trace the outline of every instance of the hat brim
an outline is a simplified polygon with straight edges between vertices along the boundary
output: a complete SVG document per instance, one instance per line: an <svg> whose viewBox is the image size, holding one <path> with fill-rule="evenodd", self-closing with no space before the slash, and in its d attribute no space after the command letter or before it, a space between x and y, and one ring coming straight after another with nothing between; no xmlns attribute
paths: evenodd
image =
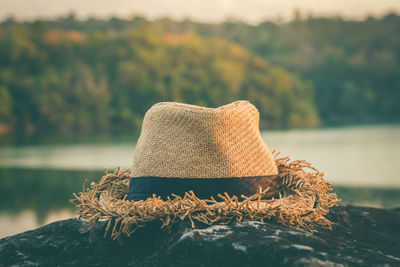
<svg viewBox="0 0 400 267"><path fill-rule="evenodd" d="M324 174L315 169L311 164L305 161L290 161L289 157L278 157L279 153L275 153L275 161L279 174L276 180L281 190L278 198L264 198L269 195L269 188L260 188L250 196L231 196L222 192L218 195L218 199L199 199L193 191L186 192L183 197L173 195L165 201L155 195L145 200L131 201L127 199L130 175L129 170L117 170L113 173L106 172L98 183L93 182L90 189L88 188L74 197L71 202L75 204L78 216L88 222L88 231L93 229L99 220L104 220L108 221L105 234L111 229L111 237L117 239L122 234L129 236L137 229L144 226L149 222L158 220L162 223L161 228L170 228L172 224L185 219L189 219L194 229L197 222L209 225L217 223L222 224L233 222L256 220L261 222L272 219L280 221L291 226L303 228L312 232L321 227L331 229L331 222L324 216L329 213L329 209L339 201L331 186L324 178ZM238 197L245 199L240 201Z"/></svg>

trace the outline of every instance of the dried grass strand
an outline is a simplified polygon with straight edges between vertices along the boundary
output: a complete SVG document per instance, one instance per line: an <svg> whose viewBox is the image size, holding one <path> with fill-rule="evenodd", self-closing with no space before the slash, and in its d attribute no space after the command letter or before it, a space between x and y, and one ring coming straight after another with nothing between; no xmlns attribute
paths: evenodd
<svg viewBox="0 0 400 267"><path fill-rule="evenodd" d="M114 172L109 174L107 170L98 183L93 182L90 187L78 194L73 194L74 198L70 201L75 205L79 217L87 221L88 225L88 231L92 232L98 221L108 221L105 231L105 236L111 231L112 239L119 239L122 234L130 236L139 228L145 226L147 222L159 220L162 228L169 230L174 223L187 219L191 222L191 227L196 228L196 221L208 225L216 223L223 224L254 220L262 222L273 219L280 221L288 225L305 229L311 232L315 232L317 228L332 229L332 224L325 216L329 213L329 209L339 201L336 194L332 192L331 185L324 179L324 175L307 162L299 160L291 161L289 157L278 157L279 153L273 152L275 162L278 168L279 176L276 180L280 187L279 198L267 198L269 188L260 188L251 196L241 196L244 200L240 202L237 196L229 196L226 192L218 195L219 201L213 198L207 199L199 199L192 190L181 197L174 194L166 201L155 195L145 200L135 201L126 200L129 188L130 171L118 169Z"/></svg>

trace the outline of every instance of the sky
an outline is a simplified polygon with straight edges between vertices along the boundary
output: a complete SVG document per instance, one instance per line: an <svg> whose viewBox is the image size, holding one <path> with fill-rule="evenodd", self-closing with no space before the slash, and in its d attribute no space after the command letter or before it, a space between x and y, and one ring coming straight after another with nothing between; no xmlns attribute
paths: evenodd
<svg viewBox="0 0 400 267"><path fill-rule="evenodd" d="M400 0L0 0L0 19L2 20L10 16L20 19L29 20L40 18L52 18L62 16L74 11L78 18L86 18L92 16L104 18L112 16L129 17L140 15L153 19L164 17L170 17L176 19L191 19L204 22L219 22L229 18L239 19L251 23L257 23L264 20L290 20L293 16L295 8L300 10L302 14L311 14L315 16L329 16L340 15L346 18L361 19L371 15L379 17L391 11L400 12Z"/></svg>

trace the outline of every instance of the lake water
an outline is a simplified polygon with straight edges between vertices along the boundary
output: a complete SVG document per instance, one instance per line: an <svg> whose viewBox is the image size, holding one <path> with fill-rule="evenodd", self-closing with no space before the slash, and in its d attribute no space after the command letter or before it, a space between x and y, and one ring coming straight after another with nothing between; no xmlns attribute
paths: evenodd
<svg viewBox="0 0 400 267"><path fill-rule="evenodd" d="M90 181L100 178L105 167L112 169L117 167L129 168L132 158L137 135L114 136L72 137L66 138L42 137L35 139L1 139L0 156L0 238L9 235L35 228L53 221L75 216L73 208L68 201L72 196L72 192L80 192L85 178ZM284 131L263 131L262 135L270 148L278 150L284 155L289 155L294 159L306 159L326 174L327 180L331 182L343 203L389 208L400 207L400 177L397 167L400 162L400 125L371 125L369 126L360 126Z"/></svg>

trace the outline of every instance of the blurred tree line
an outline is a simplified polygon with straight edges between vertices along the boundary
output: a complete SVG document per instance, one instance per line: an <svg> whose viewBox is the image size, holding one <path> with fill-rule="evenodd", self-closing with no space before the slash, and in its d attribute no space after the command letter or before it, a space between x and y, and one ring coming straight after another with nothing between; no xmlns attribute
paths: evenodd
<svg viewBox="0 0 400 267"><path fill-rule="evenodd" d="M179 23L166 19L158 21L165 31L178 33L190 30L197 32L206 37L213 37L218 36L242 45L274 66L279 66L303 79L311 81L315 89L315 97L314 102L322 122L327 123L394 121L399 121L400 117L400 16L392 13L386 15L380 19L370 17L362 21L345 20L340 17L326 18L314 18L310 16L304 18L298 13L295 20L288 23L280 24L265 22L255 26L236 21L230 21L217 25L200 24L188 21Z"/></svg>
<svg viewBox="0 0 400 267"><path fill-rule="evenodd" d="M164 19L149 21L141 17L125 20L114 18L108 20L90 19L79 21L73 15L53 21L18 22L10 18L0 23L0 130L9 128L18 132L51 131L62 132L107 130L118 131L137 130L147 109L158 101L176 101L215 107L240 99L248 99L259 108L261 116L261 126L265 128L314 126L318 123L376 121L391 121L400 119L400 16L390 14L381 19L369 18L364 21L346 21L339 18L298 18L292 22L281 24L267 22L254 26L235 21L229 21L219 24L210 24Z"/></svg>

